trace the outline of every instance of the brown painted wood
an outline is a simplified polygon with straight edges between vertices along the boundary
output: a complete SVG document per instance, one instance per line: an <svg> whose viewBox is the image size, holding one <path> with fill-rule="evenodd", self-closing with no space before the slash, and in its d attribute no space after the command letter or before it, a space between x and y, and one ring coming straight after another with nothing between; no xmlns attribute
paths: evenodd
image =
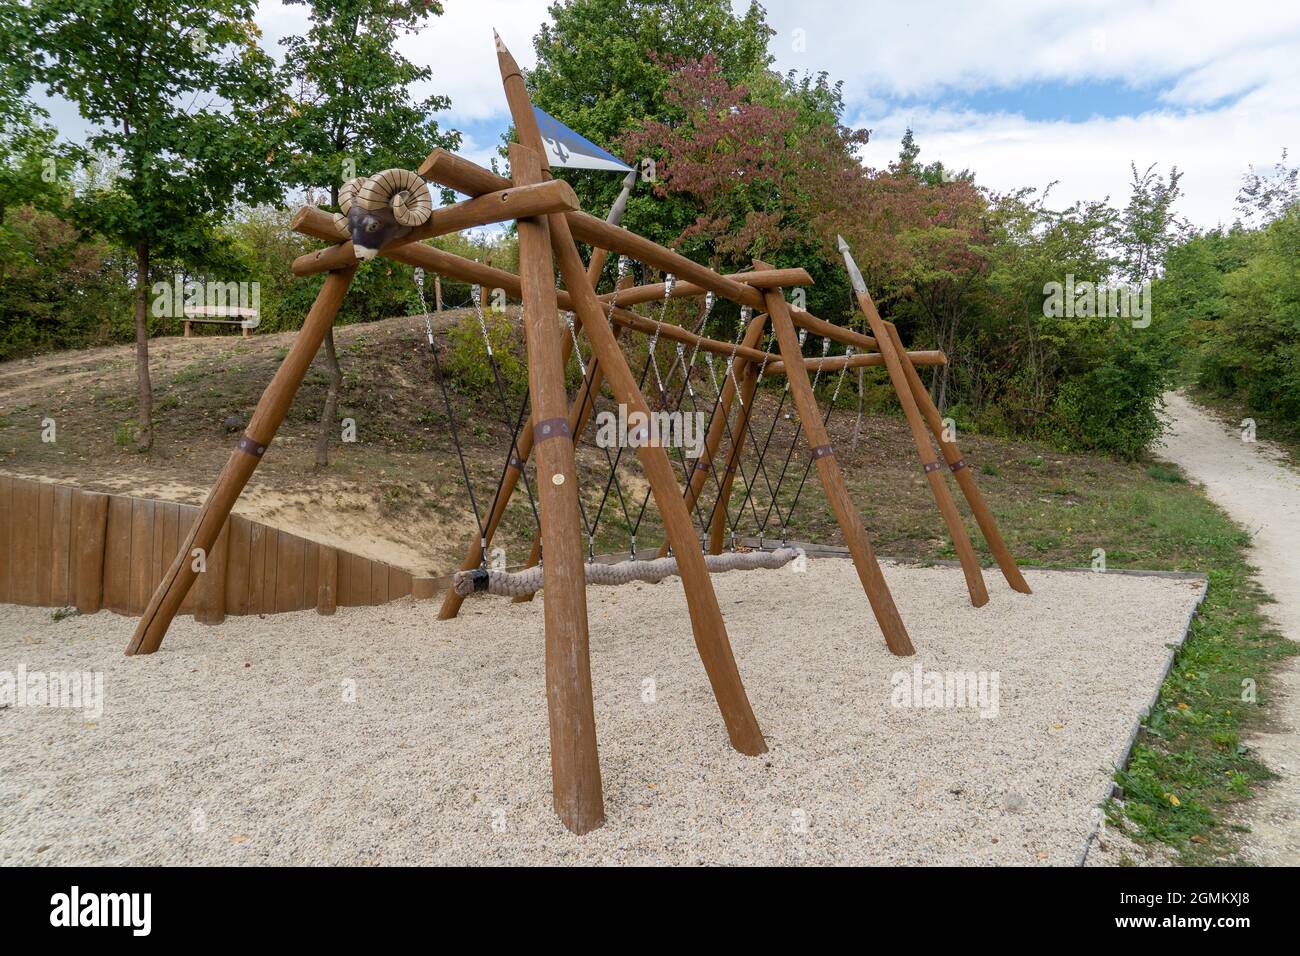
<svg viewBox="0 0 1300 956"><path fill-rule="evenodd" d="M199 575L198 581L194 589L196 596L195 618L198 622L210 625L220 624L225 620L230 527L228 520L207 556L203 573Z"/></svg>
<svg viewBox="0 0 1300 956"><path fill-rule="evenodd" d="M181 505L173 502L160 502L157 517L161 533L161 537L157 553L155 588L164 580L167 570L175 559L182 540L180 532L181 520Z"/></svg>
<svg viewBox="0 0 1300 956"><path fill-rule="evenodd" d="M282 532L274 528L267 527L264 536L264 553L260 597L261 603L258 609L259 613L276 613L277 582L279 571L279 551Z"/></svg>
<svg viewBox="0 0 1300 956"><path fill-rule="evenodd" d="M237 448L232 454L204 504L190 533L168 572L166 580L155 591L127 648L127 654L152 653L158 649L169 625L195 580L195 574L183 557L194 547L210 549L224 526L236 501L260 459ZM356 269L346 269L327 276L308 315L289 352L262 396L244 433L265 448L272 441L312 361L332 323Z"/></svg>
<svg viewBox="0 0 1300 956"><path fill-rule="evenodd" d="M816 467L828 502L831 506L853 559L859 577L891 652L898 655L912 655L914 649L876 559L865 528L856 507L849 497L836 458L831 454L816 458ZM810 449L831 445L806 371L796 329L783 294L779 291L764 292L767 310L788 369L788 382ZM755 260L755 268L763 268L763 264Z"/></svg>
<svg viewBox="0 0 1300 956"><path fill-rule="evenodd" d="M302 587L298 596L298 603L294 610L300 610L311 609L317 607L318 595L319 557L321 545L312 541L304 541L302 581Z"/></svg>
<svg viewBox="0 0 1300 956"><path fill-rule="evenodd" d="M250 613L250 587L252 554L251 545L251 523L240 515L232 515L229 520L226 562L226 607L228 614L243 615Z"/></svg>
<svg viewBox="0 0 1300 956"><path fill-rule="evenodd" d="M479 226L511 220L522 217L578 209L578 200L571 186L559 179L527 188L510 187L453 205L435 208L430 219L407 235L390 244L395 247ZM325 249L299 256L292 264L293 275L301 277L348 268L355 268L357 261L351 241L347 240Z"/></svg>
<svg viewBox="0 0 1300 956"><path fill-rule="evenodd" d="M317 601L316 605L317 613L323 615L335 615L338 602L338 581L339 560L338 551L331 546L321 545L319 551L319 558L316 588Z"/></svg>
<svg viewBox="0 0 1300 956"><path fill-rule="evenodd" d="M693 508L711 472L717 467L720 493L724 495L720 500L714 515L715 523L720 513L725 523L727 501L731 485L726 474L727 462L722 460L719 467L712 464L719 459L718 453L722 440L730 430L731 412L736 396L736 383L745 377L748 367L747 360L737 358L733 366L733 374L724 373L725 379L718 405L697 466L692 472L685 496L687 507ZM742 345L754 346L761 340L767 317L764 313L752 318L742 340ZM657 553L659 557L665 556L668 550L666 541ZM739 437L732 432L733 443ZM748 400L745 406L747 415ZM712 549L712 530L710 548Z"/></svg>
<svg viewBox="0 0 1300 956"><path fill-rule="evenodd" d="M677 560L691 619L695 641L733 746L742 753L757 755L767 749L741 681L717 601L690 514L686 509L672 466L663 448L647 446L636 449ZM627 405L629 411L650 412L606 319L604 310L589 282L566 215L548 216L551 243L565 286L570 291L573 309L582 320L583 326L616 400ZM510 54L499 43L498 56L507 98L520 140L542 155L542 142L523 79ZM592 244L615 251L622 251L617 245L597 240ZM729 283L757 297L757 293L738 283ZM693 282L695 275L671 270Z"/></svg>
<svg viewBox="0 0 1300 956"><path fill-rule="evenodd" d="M117 613L129 613L130 591L130 571L132 508L131 499L119 496L109 496L104 561L103 605Z"/></svg>
<svg viewBox="0 0 1300 956"><path fill-rule="evenodd" d="M750 423L758 381L758 367L752 363L745 368L741 382L739 405L731 431L731 443L726 456L718 503L715 507L709 533L709 549L711 554L721 554L724 548L728 517L728 508L736 477L740 472L740 462Z"/></svg>
<svg viewBox="0 0 1300 956"><path fill-rule="evenodd" d="M34 605L39 606L51 606L51 576L50 572L53 556L54 494L55 484L47 482L40 482L36 484L37 492L37 528L36 539Z"/></svg>
<svg viewBox="0 0 1300 956"><path fill-rule="evenodd" d="M53 516L51 536L50 591L49 597L51 606L61 607L71 605L73 591L71 575L72 549L72 505L75 488L67 485L56 485L54 489Z"/></svg>
<svg viewBox="0 0 1300 956"><path fill-rule="evenodd" d="M562 823L574 833L584 834L604 824L604 811L591 684L584 563L578 502L578 488L573 439L562 435L535 441L536 469L544 554L543 576L546 595L544 603L546 692L550 730L553 806ZM568 402L564 384L563 344L567 337L557 323L557 304L549 228L546 219L522 219L517 222L532 425L537 429L543 422L567 421ZM518 186L542 181L541 155L515 143L510 150L511 169ZM590 291L584 268L578 280Z"/></svg>
<svg viewBox="0 0 1300 956"><path fill-rule="evenodd" d="M412 589L412 576L409 572L389 565L388 572L388 600L391 601L411 595Z"/></svg>
<svg viewBox="0 0 1300 956"><path fill-rule="evenodd" d="M343 599L339 602L347 606L365 606L370 603L373 563L368 559L356 554L347 554L348 571L347 578L348 589L343 594Z"/></svg>
<svg viewBox="0 0 1300 956"><path fill-rule="evenodd" d="M191 505L181 504L177 508L177 532L172 548L172 562L183 560L192 564L196 557L193 546L186 552L182 551L199 514L199 508ZM188 591L177 613L193 615L198 607L196 586Z"/></svg>
<svg viewBox="0 0 1300 956"><path fill-rule="evenodd" d="M284 612L297 610L302 606L304 583L306 541L300 537L281 531L279 535L278 561L276 576L276 612Z"/></svg>
<svg viewBox="0 0 1300 956"><path fill-rule="evenodd" d="M1002 536L992 513L979 490L970 468L964 466L957 469L953 473L991 551L1009 585L1016 591L1027 594L1032 592ZM902 367L917 405L932 432L949 467L965 461L956 441L944 441L945 429L940 415L902 344L896 328L892 323L886 323L892 341L902 359Z"/></svg>
<svg viewBox="0 0 1300 956"><path fill-rule="evenodd" d="M72 600L83 615L97 613L104 605L105 577L105 553L110 497L103 494L78 490L73 498L73 536L74 554L71 572L74 580Z"/></svg>
<svg viewBox="0 0 1300 956"><path fill-rule="evenodd" d="M253 614L266 613L266 604L265 588L267 547L268 539L274 536L275 532L260 523L250 522L250 550L248 600L248 613Z"/></svg>
<svg viewBox="0 0 1300 956"><path fill-rule="evenodd" d="M595 410L595 399L588 399L588 395L599 395L604 382L603 369L600 362L588 365L587 374L569 411L568 419L571 433L575 439L575 443L584 432ZM530 551L524 567L533 567L540 561L542 552L542 539L540 533L535 533L530 547ZM535 597L535 592L514 596L511 603L528 603ZM622 329L616 328L614 332L616 339Z"/></svg>
<svg viewBox="0 0 1300 956"><path fill-rule="evenodd" d="M856 297L884 356L889 377L905 416L926 477L959 559L972 605L982 607L989 599L981 568L960 513L945 481L915 398L902 367L902 361L868 291L857 291Z"/></svg>
<svg viewBox="0 0 1300 956"><path fill-rule="evenodd" d="M135 614L143 611L149 599L150 590L153 535L154 501L150 499L131 498L131 554L129 574L129 592L128 603L129 613Z"/></svg>
<svg viewBox="0 0 1300 956"><path fill-rule="evenodd" d="M886 363L883 355L879 352L857 352L851 356L813 357L805 358L803 363L806 369L815 371L819 369L824 373L836 372L846 368L883 367ZM914 351L909 355L914 365L929 366L947 364L946 354L941 351ZM767 375L785 375L785 365L782 360L768 363Z"/></svg>
<svg viewBox="0 0 1300 956"><path fill-rule="evenodd" d="M11 576L12 562L11 552L13 533L13 513L12 506L13 487L16 480L7 476L0 476L0 603L15 603L12 598Z"/></svg>
<svg viewBox="0 0 1300 956"><path fill-rule="evenodd" d="M390 568L382 562L371 560L371 586L369 596L365 603L374 606L386 603L389 599L389 574Z"/></svg>
<svg viewBox="0 0 1300 956"><path fill-rule="evenodd" d="M177 508L174 503L159 500L154 502L154 511L150 552L148 593L151 595L160 583L168 565L175 556L173 543L165 538L167 513Z"/></svg>
<svg viewBox="0 0 1300 956"><path fill-rule="evenodd" d="M803 268L794 268L726 274L725 278L756 288L773 288L812 285L813 280L810 274ZM665 298L666 283L661 282L632 287L618 294L619 303L626 307L649 302L660 302ZM707 290L692 282L674 282L670 298L686 298L704 295ZM602 301L608 301L613 297L611 292L600 296Z"/></svg>
<svg viewBox="0 0 1300 956"><path fill-rule="evenodd" d="M415 576L412 580L412 586L411 595L416 600L427 600L431 599L436 595L437 587L436 579L428 576Z"/></svg>

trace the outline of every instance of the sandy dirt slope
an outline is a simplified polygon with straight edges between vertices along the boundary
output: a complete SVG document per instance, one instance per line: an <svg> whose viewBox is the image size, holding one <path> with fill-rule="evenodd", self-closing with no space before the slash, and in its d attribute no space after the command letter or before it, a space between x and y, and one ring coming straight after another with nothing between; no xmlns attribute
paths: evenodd
<svg viewBox="0 0 1300 956"><path fill-rule="evenodd" d="M1286 463L1284 455L1265 441L1243 442L1241 433L1178 393L1166 395L1171 423L1160 452L1206 488L1206 494L1252 534L1251 559L1259 569L1259 582L1278 602L1265 608L1286 636L1300 641L1300 475ZM1279 674L1282 699L1278 712L1284 726L1279 733L1262 735L1249 742L1282 779L1249 806L1251 833L1246 857L1270 865L1300 865L1300 668L1294 660Z"/></svg>

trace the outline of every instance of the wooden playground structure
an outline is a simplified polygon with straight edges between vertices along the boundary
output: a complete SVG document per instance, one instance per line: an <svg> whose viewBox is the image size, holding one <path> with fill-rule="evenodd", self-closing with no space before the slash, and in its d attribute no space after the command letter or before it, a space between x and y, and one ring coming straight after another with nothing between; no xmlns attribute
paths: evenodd
<svg viewBox="0 0 1300 956"><path fill-rule="evenodd" d="M586 587L592 575L584 540L574 444L591 420L594 399L604 389L641 422L652 410L618 340L631 331L673 343L727 361L700 457L681 484L666 448L643 440L640 423L626 435L644 473L665 533L655 565L681 577L695 642L733 747L744 755L762 754L767 748L739 674L709 570L772 565L778 558L724 558L727 507L742 457L756 391L763 376L784 376L809 456L890 652L912 655L913 645L881 572L860 514L846 489L809 373L883 365L904 412L924 471L957 553L974 606L988 602L982 571L941 468L950 469L1010 587L1029 591L955 443L915 369L947 361L941 352L907 352L893 325L882 320L843 243L842 248L870 336L840 327L788 306L783 289L812 283L803 269L776 269L756 260L750 272L724 276L618 226L581 211L571 186L551 178L538 125L519 67L497 38L500 73L519 142L510 146L510 180L440 149L431 153L415 174L390 170L346 186L349 207L341 215L306 206L292 220L296 231L330 244L294 262L297 276L327 274L309 314L147 607L127 649L128 654L154 653L199 575L200 558L213 549L237 499L270 445L362 261L376 252L358 241L377 230L386 237L377 254L457 281L502 291L523 303L528 375L527 422L522 411L500 482L478 534L468 544L457 587L448 588L438 617L453 618L472 589L510 593L525 601L539 584L544 589L545 659L554 807L563 824L578 835L601 826L604 816L589 662ZM486 567L485 556L519 481L536 497L540 529L528 564L541 569L525 581ZM636 313L632 306L692 297L728 300L742 307L743 336L732 343ZM518 275L442 251L419 240L510 219L518 222ZM597 287L611 252L662 272L667 281L599 293ZM581 335L591 350L577 398L569 399L564 371ZM717 501L702 536L691 514L711 473L718 487ZM431 182L472 197L454 205L431 209L425 184ZM823 356L805 358L800 333L822 337ZM846 347L846 355L826 357L831 341ZM761 348L765 331L778 349ZM592 250L585 265L577 243Z"/></svg>

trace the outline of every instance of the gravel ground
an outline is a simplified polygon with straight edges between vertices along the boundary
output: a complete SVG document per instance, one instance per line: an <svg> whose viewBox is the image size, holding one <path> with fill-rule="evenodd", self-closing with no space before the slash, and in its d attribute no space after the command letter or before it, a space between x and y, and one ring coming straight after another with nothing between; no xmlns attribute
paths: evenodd
<svg viewBox="0 0 1300 956"><path fill-rule="evenodd" d="M733 863L1075 864L1095 824L1112 770L1198 600L1200 582L1113 574L1028 572L1034 596L1016 594L990 572L991 604L972 609L958 569L886 565L887 577L919 652L912 659L889 656L849 562L825 558L799 574L791 568L730 574L715 579L741 671L771 752L751 759L731 751L691 639L682 591L673 583L590 589L592 657L607 823L583 839L568 834L551 814L540 601L521 606L484 595L470 600L458 621L437 623L434 603L398 602L384 607L232 619L214 629L179 618L159 653L142 659L121 656L135 620L106 613L54 622L48 610L0 606L0 671L91 671L103 674L103 714L35 706L0 708L0 863L89 864ZM916 665L926 674L974 670L998 681L979 707L902 707L890 678L900 671L909 687Z"/></svg>

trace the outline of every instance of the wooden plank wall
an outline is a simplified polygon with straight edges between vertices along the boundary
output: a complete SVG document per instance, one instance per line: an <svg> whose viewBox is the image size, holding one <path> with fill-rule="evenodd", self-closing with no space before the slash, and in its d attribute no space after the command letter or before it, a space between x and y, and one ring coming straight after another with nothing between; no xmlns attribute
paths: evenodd
<svg viewBox="0 0 1300 956"><path fill-rule="evenodd" d="M198 512L197 506L85 491L71 486L0 476L0 602L32 606L76 606L85 614L105 608L126 615L140 615L172 563ZM413 580L409 572L237 516L230 517L199 578L180 609L206 623L219 623L227 615L262 614L311 609L330 615L337 606L374 606L412 594Z"/></svg>

